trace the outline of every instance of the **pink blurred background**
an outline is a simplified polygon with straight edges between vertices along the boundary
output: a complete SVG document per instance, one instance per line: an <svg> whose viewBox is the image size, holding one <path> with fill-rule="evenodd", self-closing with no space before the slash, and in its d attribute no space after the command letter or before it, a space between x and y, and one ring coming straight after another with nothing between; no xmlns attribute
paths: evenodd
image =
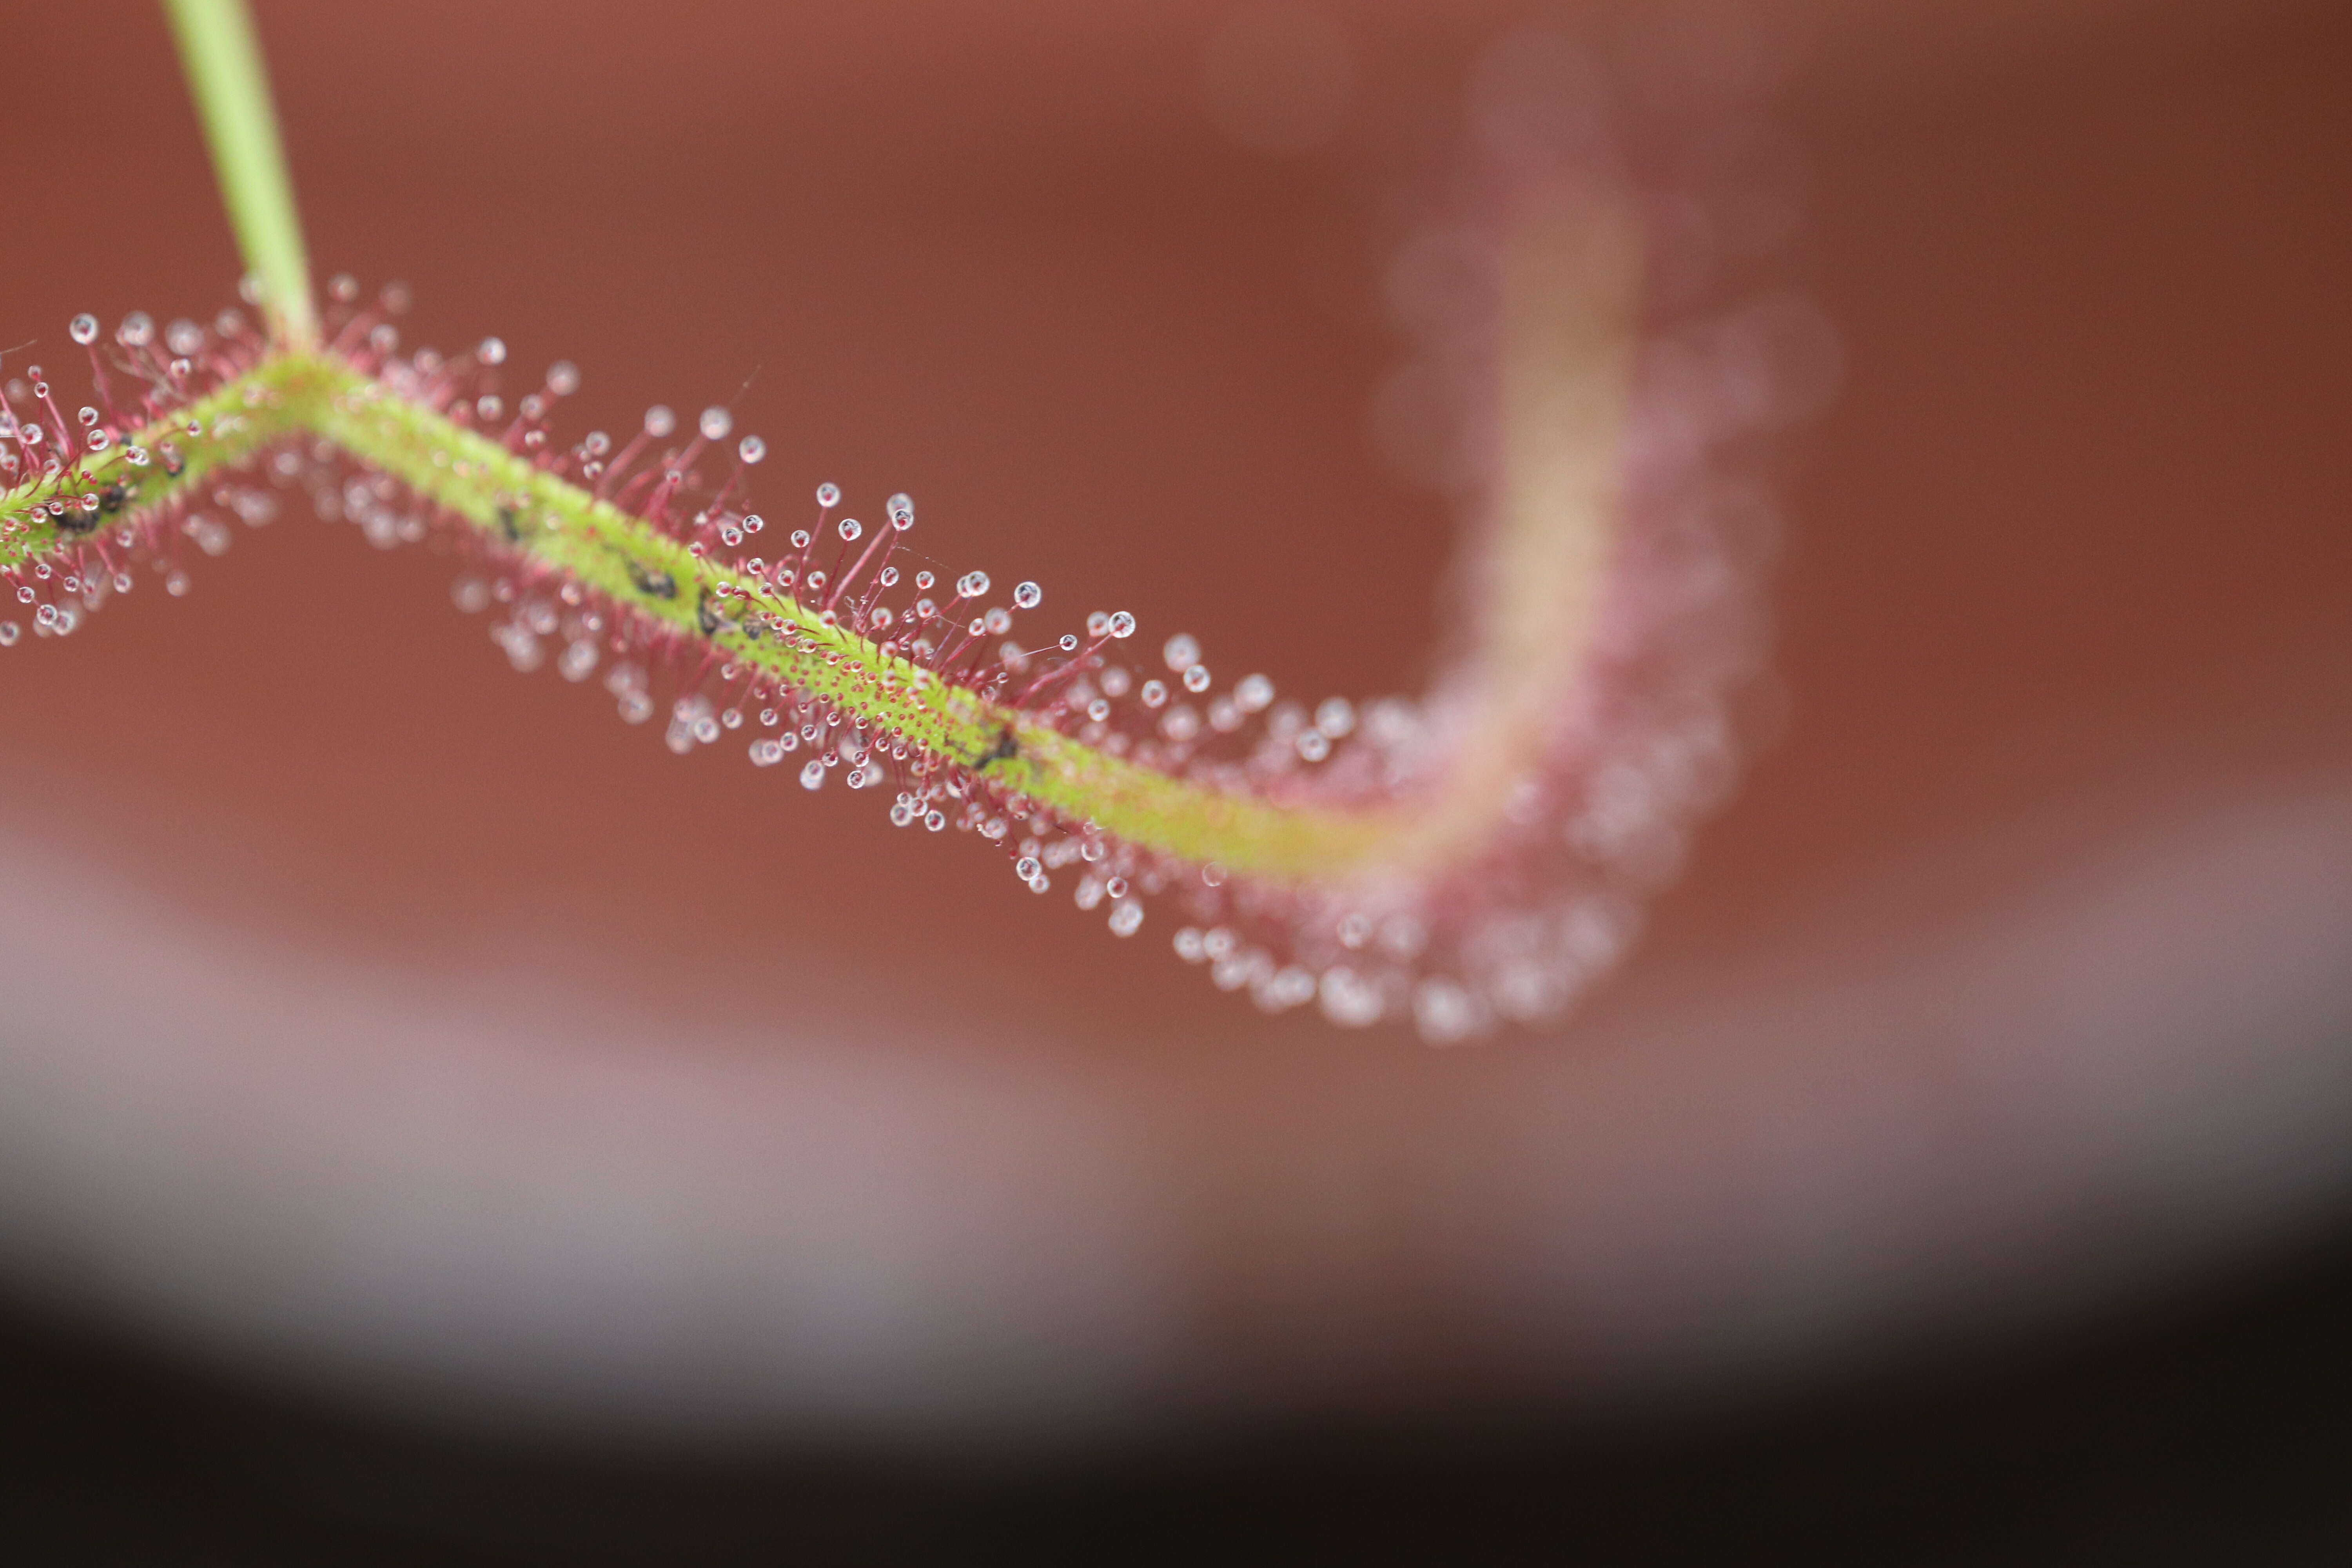
<svg viewBox="0 0 2352 1568"><path fill-rule="evenodd" d="M1124 944L973 848L892 834L871 798L792 791L724 746L680 762L588 689L519 676L447 597L453 563L289 513L205 568L185 602L145 587L74 637L1 653L0 1268L14 1287L264 1371L441 1412L622 1426L943 1436L1143 1430L1286 1412L1597 1402L1629 1410L1828 1376L2199 1277L2339 1218L2352 1164L2352 449L2351 25L2336 6L2177 3L1570 11L1592 37L1662 37L1769 68L1777 118L1804 150L1811 217L1795 273L1843 337L1843 392L1788 451L1773 705L1786 719L1622 973L1561 1029L1454 1053L1249 1013L1168 955L1164 916ZM569 427L627 427L643 404L728 401L771 445L761 499L779 510L827 478L864 508L906 488L944 565L1042 580L1050 610L1121 607L1304 693L1413 690L1439 645L1448 507L1382 467L1368 432L1372 391L1399 352L1379 310L1382 201L1516 5L1331 6L1349 88L1331 137L1297 153L1241 146L1203 107L1201 69L1231 7L593 5L259 6L318 267L415 287L411 331L446 348L497 331L527 374L561 356L586 374ZM62 195L13 204L0 338L59 360L70 313L207 314L236 270L159 22L21 5L4 22L19 58L104 58L93 110L12 132Z"/></svg>

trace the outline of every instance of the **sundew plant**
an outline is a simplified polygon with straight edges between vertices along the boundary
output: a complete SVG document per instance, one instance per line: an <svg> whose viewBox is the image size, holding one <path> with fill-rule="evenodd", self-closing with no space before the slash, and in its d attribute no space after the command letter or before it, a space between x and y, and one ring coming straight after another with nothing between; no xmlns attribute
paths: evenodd
<svg viewBox="0 0 2352 1568"><path fill-rule="evenodd" d="M673 751L727 744L803 788L872 792L877 820L1002 854L1018 884L1097 912L1117 938L1160 929L1180 958L1270 1012L1309 1005L1344 1027L1407 1019L1439 1044L1558 1015L1628 947L1643 898L1675 874L1691 820L1727 791L1737 764L1732 701L1759 658L1759 436L1793 410L1819 332L1805 309L1775 295L1736 300L1737 257L1761 245L1708 206L1718 128L1685 121L1637 128L1565 41L1519 38L1482 68L1455 155L1391 275L1419 354L1462 395L1469 485L1454 657L1422 700L1297 695L1117 608L1060 609L1041 583L935 571L910 547L914 499L850 500L834 483L771 485L784 458L719 406L685 420L658 405L625 436L558 430L579 373L566 363L519 382L498 337L447 354L404 342L404 289L363 295L342 275L314 290L256 36L241 0L166 0L247 272L242 304L206 323L76 316L68 329L89 401L66 391L58 361L0 367L0 647L75 633L98 608L149 581L184 594L192 563L295 496L384 545L437 541L466 561L455 590L518 669L602 683L629 723L659 722Z"/></svg>

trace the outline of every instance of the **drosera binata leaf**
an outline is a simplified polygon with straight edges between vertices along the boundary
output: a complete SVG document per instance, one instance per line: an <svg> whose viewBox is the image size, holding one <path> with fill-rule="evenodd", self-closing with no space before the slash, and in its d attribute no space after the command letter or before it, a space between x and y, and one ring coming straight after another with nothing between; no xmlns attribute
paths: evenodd
<svg viewBox="0 0 2352 1568"><path fill-rule="evenodd" d="M1772 338L1790 319L1721 310L1676 320L1649 302L1664 241L1632 172L1590 143L1489 147L1467 175L1444 241L1486 269L1492 310L1453 313L1442 354L1491 373L1477 430L1488 478L1474 510L1463 652L1427 699L1292 700L1263 672L1221 680L1193 637L1147 637L1127 612L1048 610L1045 587L969 569L950 583L902 553L917 507L898 493L870 529L828 480L796 522L762 515L751 492L771 450L718 406L688 421L656 405L627 437L557 438L553 418L580 375L561 363L509 405L508 347L494 336L454 355L403 345L399 286L363 304L352 279L331 279L319 311L251 24L239 0L166 0L264 324L226 311L209 326L127 317L105 343L94 317L75 319L99 402L68 419L37 366L0 390L0 641L67 634L148 569L182 593L194 555L227 549L230 519L264 521L289 491L386 549L438 536L467 559L458 607L494 615L490 635L517 669L602 682L628 722L666 717L664 742L680 753L730 740L808 788L892 789L888 820L906 830L967 832L996 847L1033 893L1061 888L1121 938L1144 928L1148 900L1173 909L1177 955L1272 1012L1310 1005L1346 1027L1407 1016L1439 1044L1555 1016L1627 948L1645 894L1673 874L1688 819L1720 797L1737 761L1728 699L1756 658L1744 561L1713 520L1742 476L1717 454L1770 423Z"/></svg>

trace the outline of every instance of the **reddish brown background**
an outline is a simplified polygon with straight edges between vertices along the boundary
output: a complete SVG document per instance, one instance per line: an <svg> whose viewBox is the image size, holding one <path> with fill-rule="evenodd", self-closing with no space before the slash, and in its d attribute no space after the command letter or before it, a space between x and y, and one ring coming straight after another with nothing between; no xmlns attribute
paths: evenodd
<svg viewBox="0 0 2352 1568"><path fill-rule="evenodd" d="M1660 998L1811 942L1839 963L2002 912L2019 891L2175 815L2227 817L2242 802L2340 786L2352 758L2352 292L2351 27L2336 6L1848 5L1766 13L1785 56L1781 114L1811 161L1814 211L1801 271L1847 344L1843 397L1792 448L1777 605L1791 727L1699 846L1631 970L1559 1037L1459 1056L1248 1014L1167 956L1164 920L1116 944L1058 896L1036 901L974 846L894 835L871 796L803 795L722 746L681 762L613 719L604 694L520 677L447 600L450 563L291 514L203 569L184 603L145 588L71 640L0 654L0 790L45 851L228 944L324 967L365 963L434 994L533 1008L566 993L624 1029L771 1011L778 1034L870 1009L860 1048L907 1061L992 1054L1004 1076L1092 1074L1175 1121L1170 1142L1213 1170L1224 1138L1280 1147L1286 1118L1410 1123L1431 1100L1510 1096L1530 1053L1607 1052ZM1356 121L1333 151L1284 162L1225 146L1197 108L1192 67L1223 7L1079 5L601 7L572 4L260 6L317 266L415 286L415 331L446 347L496 331L527 372L568 356L587 377L573 421L625 428L643 403L727 401L771 443L761 497L779 512L828 478L865 509L906 488L944 565L1041 579L1055 613L1130 607L1151 637L1191 629L1220 667L1266 668L1296 692L1410 690L1426 675L1449 522L1440 501L1383 478L1364 436L1368 391L1396 351L1373 310L1371 231L1357 203L1407 111L1444 98L1514 6L1365 5L1344 12L1364 53ZM11 154L47 167L46 201L19 181L0 256L0 337L58 358L72 311L205 313L236 270L159 26L135 10L107 23L90 111L16 127ZM89 13L18 5L5 31L16 58L90 58ZM1666 1161L1675 1119L1637 1096L1623 1138Z"/></svg>

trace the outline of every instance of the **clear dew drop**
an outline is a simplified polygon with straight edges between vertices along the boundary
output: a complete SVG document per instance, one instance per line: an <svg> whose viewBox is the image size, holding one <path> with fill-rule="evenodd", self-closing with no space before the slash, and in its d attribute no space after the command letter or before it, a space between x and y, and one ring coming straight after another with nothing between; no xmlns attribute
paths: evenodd
<svg viewBox="0 0 2352 1568"><path fill-rule="evenodd" d="M1079 640L1074 634L1064 634L1058 640L1057 645L1064 653L1075 652L1077 648Z"/></svg>
<svg viewBox="0 0 2352 1568"><path fill-rule="evenodd" d="M748 466L755 466L764 459L767 450L764 439L755 435L747 435L739 442L737 450L739 458Z"/></svg>
<svg viewBox="0 0 2352 1568"><path fill-rule="evenodd" d="M491 637L506 652L514 668L520 673L533 673L544 661L544 649L541 639L525 626L510 623L500 623L492 628Z"/></svg>
<svg viewBox="0 0 2352 1568"><path fill-rule="evenodd" d="M1121 611L1110 615L1108 628L1111 637L1118 639L1124 639L1132 636L1136 628L1136 618L1129 612Z"/></svg>
<svg viewBox="0 0 2352 1568"><path fill-rule="evenodd" d="M903 491L891 495L887 503L887 510L892 528L902 532L910 528L914 520L914 504L910 496Z"/></svg>
<svg viewBox="0 0 2352 1568"><path fill-rule="evenodd" d="M1479 1032L1486 1023L1486 1011L1479 999L1459 984L1434 978L1423 981L1413 992L1414 1018L1425 1041L1433 1045L1448 1045L1459 1042Z"/></svg>
<svg viewBox="0 0 2352 1568"><path fill-rule="evenodd" d="M837 531L841 539L846 542L855 542L862 536L862 525L856 519L844 518L837 523Z"/></svg>
<svg viewBox="0 0 2352 1568"><path fill-rule="evenodd" d="M800 773L799 779L803 788L814 791L820 788L824 784L827 772L821 759L813 759L804 764Z"/></svg>
<svg viewBox="0 0 2352 1568"><path fill-rule="evenodd" d="M825 481L815 488L815 498L821 508L828 510L839 504L843 496L839 485Z"/></svg>
<svg viewBox="0 0 2352 1568"><path fill-rule="evenodd" d="M1213 963L1211 973L1213 983L1221 990L1231 992L1245 987L1261 975L1271 972L1271 960L1263 951L1252 950L1239 952Z"/></svg>
<svg viewBox="0 0 2352 1568"><path fill-rule="evenodd" d="M1195 693L1205 692L1212 683L1211 674L1206 666L1195 663L1183 670L1182 682L1188 690Z"/></svg>
<svg viewBox="0 0 2352 1568"><path fill-rule="evenodd" d="M1381 995L1381 988L1341 963L1332 969L1327 969L1315 988L1322 996L1323 1016L1345 1030L1360 1030L1381 1022L1381 1013L1388 1010L1388 999Z"/></svg>
<svg viewBox="0 0 2352 1568"><path fill-rule="evenodd" d="M1014 588L1013 596L1014 605L1022 610L1034 609L1042 603L1042 588L1035 582L1024 582Z"/></svg>
<svg viewBox="0 0 2352 1568"><path fill-rule="evenodd" d="M153 341L154 325L152 318L146 312L134 310L126 315L117 330L117 341L123 346L135 349L147 346Z"/></svg>
<svg viewBox="0 0 2352 1568"><path fill-rule="evenodd" d="M973 571L967 574L958 580L956 586L960 595L966 598L977 598L989 592L990 579L984 572Z"/></svg>
<svg viewBox="0 0 2352 1568"><path fill-rule="evenodd" d="M1253 986L1253 1001L1268 1013L1286 1011L1314 998L1317 992L1316 977L1304 968L1294 964L1283 968Z"/></svg>
<svg viewBox="0 0 2352 1568"><path fill-rule="evenodd" d="M1321 1009L1327 1019L1340 1027L1364 1028L1379 1021L1385 1009L1385 1000L1378 984L1361 978L1346 966L1336 966L1323 973L1318 986Z"/></svg>
<svg viewBox="0 0 2352 1568"><path fill-rule="evenodd" d="M85 312L73 317L68 327L69 335L76 343L87 346L95 342L100 326L95 315Z"/></svg>

